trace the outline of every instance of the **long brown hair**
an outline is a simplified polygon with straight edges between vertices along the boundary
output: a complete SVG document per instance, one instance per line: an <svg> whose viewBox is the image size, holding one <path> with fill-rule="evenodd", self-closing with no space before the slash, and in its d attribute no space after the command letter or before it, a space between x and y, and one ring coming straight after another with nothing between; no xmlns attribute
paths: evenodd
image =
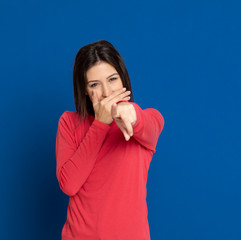
<svg viewBox="0 0 241 240"><path fill-rule="evenodd" d="M122 81L123 85L126 89L131 91L130 98L130 102L134 102L131 86L129 75L127 69L123 60L121 56L111 43L105 40L100 40L84 46L78 51L76 56L74 65L73 74L73 79L74 97L76 110L81 119L85 118L89 115L95 116L95 115L92 103L88 95L85 94L86 90L86 82L87 84L86 74L87 70L93 66L100 61L106 62L114 67L117 71Z"/></svg>

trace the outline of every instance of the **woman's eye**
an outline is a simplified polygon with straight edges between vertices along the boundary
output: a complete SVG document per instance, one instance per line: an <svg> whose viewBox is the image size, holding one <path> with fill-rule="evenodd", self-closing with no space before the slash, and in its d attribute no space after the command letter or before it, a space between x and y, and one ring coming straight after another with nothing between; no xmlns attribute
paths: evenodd
<svg viewBox="0 0 241 240"><path fill-rule="evenodd" d="M95 87L97 83L93 83L95 84L90 85L91 88Z"/></svg>
<svg viewBox="0 0 241 240"><path fill-rule="evenodd" d="M109 79L112 81L118 79L115 77Z"/></svg>

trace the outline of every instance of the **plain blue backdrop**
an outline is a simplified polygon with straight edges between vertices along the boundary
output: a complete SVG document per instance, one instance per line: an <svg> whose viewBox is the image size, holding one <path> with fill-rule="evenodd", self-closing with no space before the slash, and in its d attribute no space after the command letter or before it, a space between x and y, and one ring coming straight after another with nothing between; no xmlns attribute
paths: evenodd
<svg viewBox="0 0 241 240"><path fill-rule="evenodd" d="M167 0L163 1L66 1L28 0L22 1L0 0L0 16L1 36L0 40L1 118L1 159L0 178L1 188L0 239L42 240L46 239L59 240L62 228L66 218L68 198L60 189L56 177L55 143L58 119L65 110L75 111L72 80L72 73L75 56L80 47L92 42L103 39L111 42L123 57L130 75L135 102L143 109L151 107L160 110L165 120L165 126L159 138L148 173L147 194L148 216L152 240L241 240L241 68L241 2L212 0L190 1Z"/></svg>

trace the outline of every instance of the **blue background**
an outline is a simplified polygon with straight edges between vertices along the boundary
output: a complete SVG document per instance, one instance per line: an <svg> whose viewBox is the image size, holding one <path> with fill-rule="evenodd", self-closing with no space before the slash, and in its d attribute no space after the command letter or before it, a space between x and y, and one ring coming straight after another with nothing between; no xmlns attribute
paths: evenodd
<svg viewBox="0 0 241 240"><path fill-rule="evenodd" d="M223 239L228 240L241 239L241 101L241 1L186 1L169 0L163 1L59 1L35 0L17 1L1 0L0 7L1 45L0 71L1 87L1 166L0 170L1 198L0 230L2 239L22 239L27 240L60 239L61 231L66 218L68 198L60 189L56 177L55 143L58 119L65 110L75 111L73 94L72 73L75 55L81 46L102 39L112 42L123 58L130 74L135 102L144 109L151 107L158 109L164 117L165 125L160 137L149 169L147 191L148 216L152 240L172 240L177 239L194 240Z"/></svg>

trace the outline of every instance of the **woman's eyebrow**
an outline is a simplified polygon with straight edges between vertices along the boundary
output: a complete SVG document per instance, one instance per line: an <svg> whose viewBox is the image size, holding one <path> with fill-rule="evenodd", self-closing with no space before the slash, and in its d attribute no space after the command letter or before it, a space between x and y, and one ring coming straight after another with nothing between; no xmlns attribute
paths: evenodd
<svg viewBox="0 0 241 240"><path fill-rule="evenodd" d="M91 80L86 83L95 82L99 80L97 80Z"/></svg>
<svg viewBox="0 0 241 240"><path fill-rule="evenodd" d="M111 75L107 77L107 79L114 75L118 75L118 73L115 73L111 74Z"/></svg>

